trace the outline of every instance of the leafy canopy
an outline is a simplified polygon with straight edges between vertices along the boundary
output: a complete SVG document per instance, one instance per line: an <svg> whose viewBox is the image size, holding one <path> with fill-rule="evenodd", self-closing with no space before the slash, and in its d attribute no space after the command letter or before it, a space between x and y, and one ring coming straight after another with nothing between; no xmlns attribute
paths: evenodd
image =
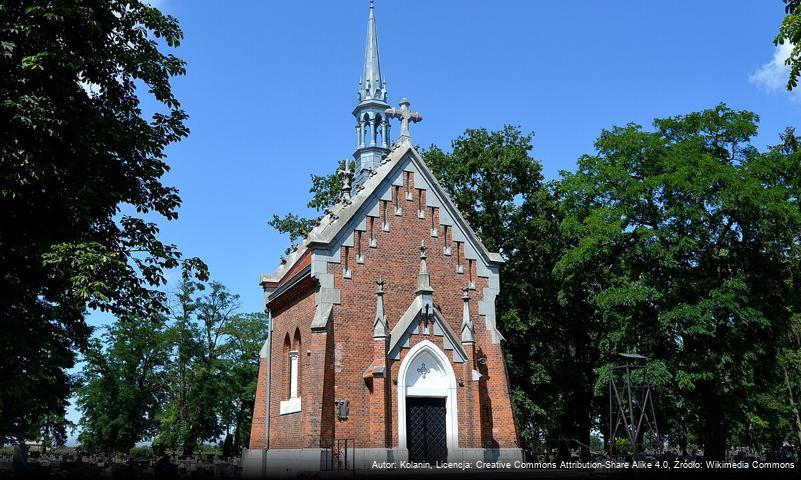
<svg viewBox="0 0 801 480"><path fill-rule="evenodd" d="M217 442L224 433L230 435L228 454L236 455L248 443L259 367L259 352L267 335L268 319L264 313L243 314L238 311L238 297L218 282L205 283L185 281L172 297L174 305L169 315L151 318L139 317L118 319L99 337L93 338L83 360L77 404L82 413L79 439L82 450L106 454L127 453L138 443L148 441L166 449L191 454L201 448L204 442Z"/></svg>
<svg viewBox="0 0 801 480"><path fill-rule="evenodd" d="M179 450L186 454L195 452L204 441L214 441L224 433L233 435L233 448L235 452L248 443L259 364L259 352L267 334L269 322L265 313L243 314L239 312L239 296L230 292L225 286L217 282L205 284L187 281L182 283L176 295L171 321L167 332L170 361L167 372L171 379L162 402L156 443L172 450Z"/></svg>
<svg viewBox="0 0 801 480"><path fill-rule="evenodd" d="M496 303L498 326L505 337L504 347L519 435L527 448L535 448L543 439L578 438L585 444L590 444L590 404L587 378L592 372L590 331L578 322L583 316L578 303L559 305L558 285L551 272L564 247L559 228L562 214L557 199L557 185L544 182L541 163L531 156L533 135L523 133L519 127L507 125L500 130L470 129L453 141L449 152L433 145L424 152L424 159L482 241L491 250L501 252L506 261L501 271L501 287ZM562 375L566 371L572 372L571 376Z"/></svg>
<svg viewBox="0 0 801 480"><path fill-rule="evenodd" d="M163 318L136 317L128 319L121 319L109 326L101 337L92 339L89 349L83 357L84 364L81 375L81 386L77 392L77 404L81 412L81 432L78 438L83 450L102 453L128 453L138 442L152 437L158 426L158 417L167 387L168 343Z"/></svg>
<svg viewBox="0 0 801 480"><path fill-rule="evenodd" d="M561 189L566 216L561 229L572 245L556 266L565 298L584 296L600 318L600 361L610 361L616 352L637 352L652 358L651 368L659 374L651 379L665 394L664 416L675 421L669 427L679 437L689 417L708 457L721 458L728 435L740 428L747 429L776 376L776 353L792 315L799 311L798 282L801 236L801 211L799 203L801 164L798 150L786 147L798 141L792 134L783 144L761 154L750 142L757 133L757 115L720 105L710 110L654 121L655 131L645 131L636 124L604 131L596 142L597 153L581 157L576 173L564 173ZM599 387L604 384L608 364L597 370Z"/></svg>
<svg viewBox="0 0 801 480"><path fill-rule="evenodd" d="M0 270L5 291L0 302L0 322L4 329L0 342L4 363L4 386L0 391L0 440L30 437L37 418L62 413L73 384L66 371L73 366L75 350L87 348L90 330L84 320L87 308L110 312L118 317L152 316L165 310L164 270L179 267L205 275L205 266L197 259L183 259L176 246L160 241L158 227L142 217L147 214L174 220L181 201L175 188L163 185L160 178L170 169L165 160L165 147L187 136L186 115L171 90L170 78L184 73L184 61L159 49L177 47L183 36L176 20L139 0L28 1L0 3L0 244ZM143 115L139 96L152 98L157 110L149 119Z"/></svg>
<svg viewBox="0 0 801 480"><path fill-rule="evenodd" d="M317 212L321 212L335 204L341 194L341 180L338 176L336 170L330 174L326 175L310 174L312 185L309 191L312 195L307 207L313 209ZM280 233L289 235L290 243L294 245L296 240L304 236L314 227L316 219L303 217L293 213L282 216L274 214L268 225L274 228ZM351 171L355 170L355 162L350 161L350 167ZM292 249L288 248L287 253Z"/></svg>
<svg viewBox="0 0 801 480"><path fill-rule="evenodd" d="M787 85L787 90L791 90L797 87L799 78L801 75L801 0L784 0L786 15L781 24L779 33L774 40L774 44L779 45L788 42L792 47L790 55L785 63L790 67L790 74Z"/></svg>

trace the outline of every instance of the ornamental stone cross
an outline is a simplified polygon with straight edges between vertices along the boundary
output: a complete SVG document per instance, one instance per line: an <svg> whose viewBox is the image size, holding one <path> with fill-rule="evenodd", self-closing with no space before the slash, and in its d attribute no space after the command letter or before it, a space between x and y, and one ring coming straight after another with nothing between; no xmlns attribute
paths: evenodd
<svg viewBox="0 0 801 480"><path fill-rule="evenodd" d="M385 112L389 117L401 119L401 129L399 141L406 141L411 142L411 137L409 129L409 122L417 123L423 120L423 118L421 114L417 112L411 112L409 109L410 101L406 98L402 98L399 104L402 107L398 109L392 108L386 109Z"/></svg>
<svg viewBox="0 0 801 480"><path fill-rule="evenodd" d="M430 369L426 367L425 363L422 363L420 368L416 370L422 375L420 376L424 379L425 379L427 374L430 373L431 370Z"/></svg>

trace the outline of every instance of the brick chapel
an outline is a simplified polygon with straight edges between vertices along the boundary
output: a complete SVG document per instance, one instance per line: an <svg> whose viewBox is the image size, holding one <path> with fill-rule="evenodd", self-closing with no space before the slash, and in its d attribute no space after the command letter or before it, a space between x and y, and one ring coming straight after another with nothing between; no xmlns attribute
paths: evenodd
<svg viewBox="0 0 801 480"><path fill-rule="evenodd" d="M422 115L409 110L409 101L402 98L399 108L391 108L380 67L375 14L371 0L363 74L355 110L357 140L355 172L351 172L347 161L339 173L343 185L342 196L275 271L261 278L267 312L271 315L271 334L262 349L249 449L243 454L244 467L252 472L318 469L327 464L330 448L346 440L360 465L377 461L450 462L476 460L520 459L502 347L503 337L496 327L495 305L503 259L498 253L488 251L455 206L412 144L408 124L422 121ZM400 136L390 142L390 120L400 120Z"/></svg>

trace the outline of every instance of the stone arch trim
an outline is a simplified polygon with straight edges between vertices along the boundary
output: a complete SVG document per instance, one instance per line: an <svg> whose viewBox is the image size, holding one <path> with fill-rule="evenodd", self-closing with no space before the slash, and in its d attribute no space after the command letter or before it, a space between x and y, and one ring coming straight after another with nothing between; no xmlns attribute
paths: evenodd
<svg viewBox="0 0 801 480"><path fill-rule="evenodd" d="M416 396L446 397L446 432L448 453L449 457L455 453L458 448L458 419L457 390L458 386L453 367L448 357L439 347L429 340L423 340L412 347L401 362L397 379L398 429L398 448L407 449L406 422L406 399L407 395L406 376L417 357L424 352L429 353L442 367L446 374L446 383L443 387L441 394L436 393L428 395L418 395Z"/></svg>

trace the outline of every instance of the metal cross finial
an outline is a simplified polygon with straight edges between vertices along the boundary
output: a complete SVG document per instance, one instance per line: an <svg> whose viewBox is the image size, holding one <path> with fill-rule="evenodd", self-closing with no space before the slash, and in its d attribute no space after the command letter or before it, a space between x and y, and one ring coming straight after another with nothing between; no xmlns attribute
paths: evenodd
<svg viewBox="0 0 801 480"><path fill-rule="evenodd" d="M403 98L400 102L400 109L390 108L385 110L385 112L389 117L401 119L401 129L399 141L405 140L411 143L411 137L409 129L409 122L417 123L423 120L422 115L418 112L411 112L409 109L410 102L407 98Z"/></svg>
<svg viewBox="0 0 801 480"><path fill-rule="evenodd" d="M374 7L374 0L370 0L370 8L373 9Z"/></svg>

